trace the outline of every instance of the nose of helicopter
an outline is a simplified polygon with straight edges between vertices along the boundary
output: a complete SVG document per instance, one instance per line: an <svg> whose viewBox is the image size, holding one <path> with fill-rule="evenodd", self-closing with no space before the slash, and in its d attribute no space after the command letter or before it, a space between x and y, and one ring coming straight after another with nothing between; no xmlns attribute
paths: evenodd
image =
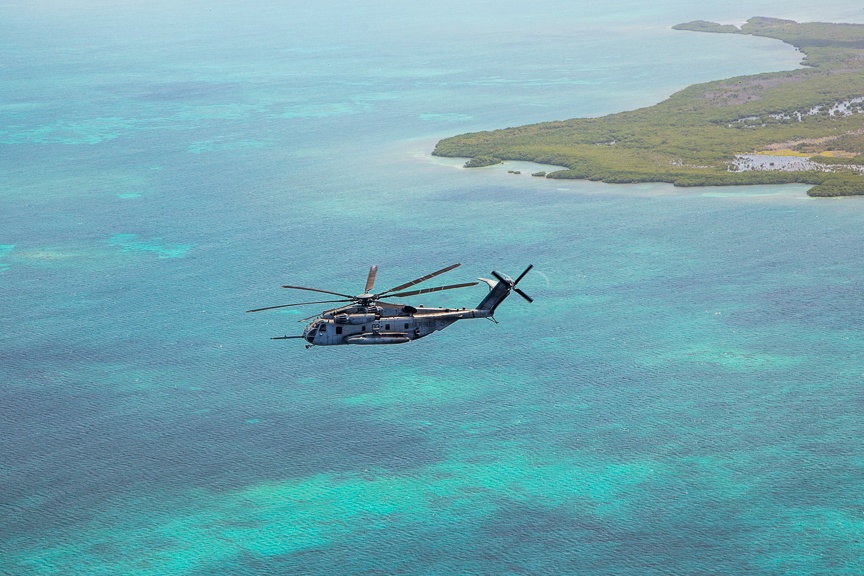
<svg viewBox="0 0 864 576"><path fill-rule="evenodd" d="M309 343L313 345L317 331L317 322L313 322L307 326L303 333L303 338Z"/></svg>

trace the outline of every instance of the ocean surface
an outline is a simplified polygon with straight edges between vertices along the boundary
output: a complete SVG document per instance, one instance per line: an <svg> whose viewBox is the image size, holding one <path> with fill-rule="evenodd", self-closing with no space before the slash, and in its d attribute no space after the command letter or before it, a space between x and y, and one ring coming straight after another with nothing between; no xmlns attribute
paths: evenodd
<svg viewBox="0 0 864 576"><path fill-rule="evenodd" d="M435 141L452 134L646 107L695 82L797 67L801 53L775 40L673 31L671 25L695 19L740 23L752 16L864 23L862 4L848 1L652 1L300 2L36 0L0 6L0 575L267 575L298 574L859 575L864 573L864 251L864 198L809 199L801 186L682 189L660 184L621 186L531 178L529 163L466 171L459 160L430 157ZM361 292L370 265L379 264L377 289L392 287L458 261L462 266L428 284L466 282L495 270L515 277L530 263L536 268L519 284L536 302L513 297L499 307L497 321L462 322L423 340L400 346L311 348L269 337L297 333L321 306L246 314L247 309L311 299L278 287L286 282L352 294ZM486 294L484 285L410 299L426 306L474 306Z"/></svg>

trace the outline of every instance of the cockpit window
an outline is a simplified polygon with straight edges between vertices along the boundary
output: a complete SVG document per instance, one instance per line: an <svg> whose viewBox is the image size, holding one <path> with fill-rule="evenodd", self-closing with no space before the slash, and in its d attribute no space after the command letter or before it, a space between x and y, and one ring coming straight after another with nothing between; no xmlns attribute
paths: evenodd
<svg viewBox="0 0 864 576"><path fill-rule="evenodd" d="M320 333L326 332L326 323L321 323L318 329Z"/></svg>

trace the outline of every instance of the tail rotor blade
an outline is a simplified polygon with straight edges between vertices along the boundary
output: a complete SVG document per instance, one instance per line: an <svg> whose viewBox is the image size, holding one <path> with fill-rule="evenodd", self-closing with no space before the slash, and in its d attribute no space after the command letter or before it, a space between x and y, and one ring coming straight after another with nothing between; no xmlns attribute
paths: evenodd
<svg viewBox="0 0 864 576"><path fill-rule="evenodd" d="M502 275L497 272L493 270L492 273L499 281L505 284L508 284L508 280L505 279Z"/></svg>
<svg viewBox="0 0 864 576"><path fill-rule="evenodd" d="M520 289L518 288L514 288L513 290L528 301L529 303L533 303L533 299Z"/></svg>
<svg viewBox="0 0 864 576"><path fill-rule="evenodd" d="M370 267L370 268L365 287L365 294L369 294L373 288L377 274L378 268L377 264Z"/></svg>
<svg viewBox="0 0 864 576"><path fill-rule="evenodd" d="M514 282L514 286L518 284L525 275L533 268L533 263L526 268Z"/></svg>

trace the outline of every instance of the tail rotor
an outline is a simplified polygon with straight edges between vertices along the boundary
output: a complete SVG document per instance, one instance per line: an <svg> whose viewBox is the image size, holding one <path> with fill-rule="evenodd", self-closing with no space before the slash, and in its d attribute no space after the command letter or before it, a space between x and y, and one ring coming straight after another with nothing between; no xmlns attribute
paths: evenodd
<svg viewBox="0 0 864 576"><path fill-rule="evenodd" d="M532 303L533 299L520 289L516 287L516 286L533 267L533 264L527 267L517 278L515 281L504 276L493 270L492 273L500 282L509 287L509 289L515 292L525 299L530 303Z"/></svg>
<svg viewBox="0 0 864 576"><path fill-rule="evenodd" d="M515 287L523 278L533 267L533 264L527 267L517 278L514 283L513 286L514 291L524 298L530 303L533 303L533 299L520 289Z"/></svg>

